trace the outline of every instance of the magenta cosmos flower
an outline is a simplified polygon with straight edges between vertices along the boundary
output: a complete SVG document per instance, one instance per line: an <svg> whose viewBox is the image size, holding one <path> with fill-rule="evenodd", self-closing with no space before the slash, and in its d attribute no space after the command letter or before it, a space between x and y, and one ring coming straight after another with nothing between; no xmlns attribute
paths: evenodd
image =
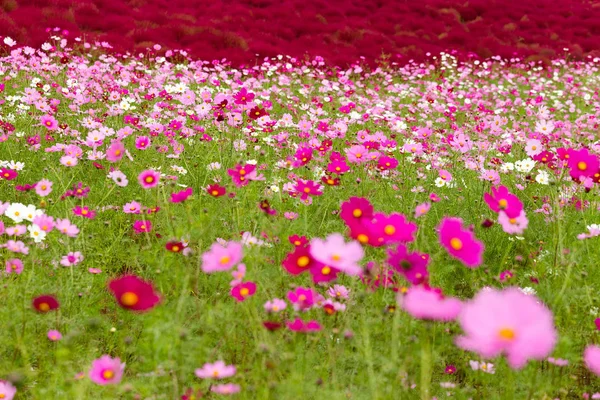
<svg viewBox="0 0 600 400"><path fill-rule="evenodd" d="M160 178L160 173L153 170L145 170L138 175L138 181L143 188L146 189L152 188L158 185Z"/></svg>
<svg viewBox="0 0 600 400"><path fill-rule="evenodd" d="M474 268L480 266L483 261L482 256L484 249L483 243L476 239L472 232L462 227L462 220L459 218L453 218L445 217L438 228L440 242L446 249L451 256L459 260L468 267Z"/></svg>
<svg viewBox="0 0 600 400"><path fill-rule="evenodd" d="M310 254L318 261L326 265L351 275L358 275L362 273L362 268L357 264L364 257L364 252L362 247L357 241L353 241L346 243L343 236L338 233L333 233L324 240L317 238L311 240L310 247Z"/></svg>
<svg viewBox="0 0 600 400"><path fill-rule="evenodd" d="M159 295L155 292L151 283L147 282L136 276L132 275L126 275L119 278L109 281L109 290L112 292L120 306L127 309L140 312L146 311L157 305L160 301Z"/></svg>
<svg viewBox="0 0 600 400"><path fill-rule="evenodd" d="M209 250L202 255L202 270L206 273L210 273L229 270L239 263L243 256L243 246L240 242L227 242L224 247L218 243L214 243Z"/></svg>
<svg viewBox="0 0 600 400"><path fill-rule="evenodd" d="M491 210L497 213L502 211L510 218L517 218L523 209L523 204L516 195L510 193L508 189L504 186L500 186L498 187L492 187L492 194L486 193L484 195L484 199Z"/></svg>
<svg viewBox="0 0 600 400"><path fill-rule="evenodd" d="M234 297L239 303L245 300L249 297L253 296L256 291L256 284L253 282L247 282L241 283L236 285L232 288L230 293L232 297Z"/></svg>
<svg viewBox="0 0 600 400"><path fill-rule="evenodd" d="M465 334L457 338L456 342L458 346L466 350L473 351L485 358L492 358L502 354L506 354L508 363L512 368L519 369L523 367L529 359L543 360L552 352L557 340L557 334L553 322L553 316L549 309L534 296L526 294L516 288L509 288L501 291L488 288L482 290L470 301L464 303L458 320Z"/></svg>
<svg viewBox="0 0 600 400"><path fill-rule="evenodd" d="M405 295L400 294L398 297L398 302L405 311L415 318L422 319L431 320L450 321L456 319L461 310L462 303L458 299L452 298L446 298L437 290L420 286L412 286Z"/></svg>
<svg viewBox="0 0 600 400"><path fill-rule="evenodd" d="M89 372L89 378L95 383L99 385L105 385L116 384L121 381L123 372L126 364L121 362L120 358L112 358L106 354L101 357L93 361L91 370Z"/></svg>
<svg viewBox="0 0 600 400"><path fill-rule="evenodd" d="M195 370L195 375L202 379L222 379L234 376L236 372L236 367L233 365L227 365L222 361L220 360L212 364L208 363L203 365L203 367Z"/></svg>

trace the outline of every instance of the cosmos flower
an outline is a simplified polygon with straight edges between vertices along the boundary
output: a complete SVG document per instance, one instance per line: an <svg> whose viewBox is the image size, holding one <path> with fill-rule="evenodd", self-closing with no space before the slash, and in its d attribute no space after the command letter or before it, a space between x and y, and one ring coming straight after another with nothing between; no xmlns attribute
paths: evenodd
<svg viewBox="0 0 600 400"><path fill-rule="evenodd" d="M202 255L202 270L206 273L211 273L221 271L226 271L231 269L241 261L243 254L242 252L243 246L240 242L228 242L223 245L218 243L214 243L209 250Z"/></svg>
<svg viewBox="0 0 600 400"><path fill-rule="evenodd" d="M54 295L42 295L33 299L33 302L32 302L34 309L41 313L45 313L59 308L59 303Z"/></svg>
<svg viewBox="0 0 600 400"><path fill-rule="evenodd" d="M88 374L89 378L95 383L99 385L106 385L117 384L121 381L125 366L125 363L121 363L120 358L112 358L107 355L103 355L103 356L93 361L92 366Z"/></svg>
<svg viewBox="0 0 600 400"><path fill-rule="evenodd" d="M482 257L484 249L483 243L476 239L472 232L463 228L461 219L445 217L442 221L438 228L440 242L450 255L460 261L466 266L472 268L480 266L483 261Z"/></svg>
<svg viewBox="0 0 600 400"><path fill-rule="evenodd" d="M226 365L224 361L220 360L214 363L208 363L204 364L201 368L195 370L195 374L198 378L205 379L222 379L231 377L236 374L236 369L234 365Z"/></svg>
<svg viewBox="0 0 600 400"><path fill-rule="evenodd" d="M160 178L160 173L150 169L142 172L138 175L138 181L142 187L142 188L147 189L155 187L159 184Z"/></svg>
<svg viewBox="0 0 600 400"><path fill-rule="evenodd" d="M160 296L155 292L151 283L147 282L136 276L132 275L126 275L109 281L108 287L114 296L119 305L126 309L139 312L145 312L155 307L160 301Z"/></svg>
<svg viewBox="0 0 600 400"><path fill-rule="evenodd" d="M511 288L500 290L488 288L479 292L473 299L464 303L458 320L465 334L456 339L457 345L466 350L473 351L485 358L492 358L502 354L506 354L508 363L512 368L519 369L523 367L529 359L543 360L552 352L557 340L557 333L554 327L552 312L533 295L528 295L516 288Z"/></svg>
<svg viewBox="0 0 600 400"><path fill-rule="evenodd" d="M461 310L462 304L460 301L454 298L447 298L442 295L440 291L419 285L411 287L406 293L398 295L398 302L405 311L414 317L420 319L446 321L450 321L456 319Z"/></svg>

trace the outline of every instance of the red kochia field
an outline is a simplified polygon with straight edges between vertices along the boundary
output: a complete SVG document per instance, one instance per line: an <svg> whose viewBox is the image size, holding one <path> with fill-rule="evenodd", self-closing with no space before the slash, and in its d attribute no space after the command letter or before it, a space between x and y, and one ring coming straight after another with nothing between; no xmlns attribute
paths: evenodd
<svg viewBox="0 0 600 400"><path fill-rule="evenodd" d="M454 50L463 55L470 53L483 57L495 55L510 57L516 53L547 58L563 55L566 47L575 58L600 50L600 2L584 0L534 0L530 1L494 0L451 1L447 0L402 1L362 0L339 1L291 0L206 1L191 0L56 0L52 1L28 0L2 0L0 20L0 35L9 36L24 44L40 45L47 36L46 27L67 29L71 38L82 35L89 39L107 40L119 51L144 49L158 42L165 49L184 49L195 57L209 60L226 58L236 63L255 63L257 53L262 57L283 54L299 57L306 54L323 56L329 62L343 64L355 61L362 55L371 61L385 53L397 61L399 57L422 59L428 51L435 54L445 50Z"/></svg>

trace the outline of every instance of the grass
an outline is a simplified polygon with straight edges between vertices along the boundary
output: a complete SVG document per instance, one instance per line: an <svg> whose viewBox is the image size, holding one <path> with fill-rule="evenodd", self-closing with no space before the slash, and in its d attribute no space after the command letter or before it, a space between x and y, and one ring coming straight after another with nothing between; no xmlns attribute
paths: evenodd
<svg viewBox="0 0 600 400"><path fill-rule="evenodd" d="M72 169L59 164L61 154L42 151L51 145L42 137L41 149L33 152L24 137L46 132L38 124L42 112L31 107L32 116L18 108L9 96L22 96L34 76L64 86L68 64L51 64L59 73L17 70L19 60L5 59L4 68L15 73L2 94L2 118L13 121L16 133L0 144L0 159L26 163L16 181L0 181L0 200L37 205L56 218L70 218L81 230L75 239L51 232L41 246L22 238L30 247L22 274L3 275L0 287L2 334L0 338L0 378L11 380L18 389L17 399L178 399L190 386L207 392L210 383L194 377L194 369L220 359L237 366L238 374L229 380L242 386L238 399L391 399L445 397L448 391L457 399L578 398L585 392L600 391L600 384L584 368L580 357L585 345L598 340L593 321L597 316L600 251L595 238L581 241L575 237L597 220L597 186L588 193L566 178L543 186L519 173L501 174L503 183L514 192L516 183L526 187L517 193L524 204L530 223L521 240L505 234L498 224L486 230L479 225L485 218L496 219L482 199L492 185L479 179L479 172L465 168L465 160L496 157L496 152L442 153L444 135L436 134L427 141L435 151L416 163L400 149L411 133L393 132L389 125L371 117L365 124L349 123L346 139L333 139L333 149L342 152L362 128L397 135L398 149L390 153L401 165L386 178L373 169L354 165L338 187L329 187L307 207L281 190L291 171L304 179L318 179L328 160L317 157L306 166L292 171L275 167L301 139L292 134L286 148L278 149L261 139L283 131L297 132L296 127L278 128L271 134L257 131L257 143L250 143L251 134L216 122L211 115L197 122L187 119L186 126L201 125L214 141L200 141L198 136L177 140L186 146L178 160L153 150L137 151L132 138L150 131L144 127L123 141L134 157L112 164L102 159L103 171L84 158ZM417 221L420 229L412 248L431 255L431 285L461 299L469 299L483 287L530 286L553 312L560 338L553 355L571 361L567 367L532 361L521 371L511 371L503 358L494 359L496 374L470 370L469 361L482 359L455 346L452 339L461 332L459 324L418 321L396 307L396 293L389 287L372 288L356 278L341 275L339 281L352 291L346 310L329 317L319 308L307 312L302 318L319 320L324 330L304 335L284 329L270 333L261 325L268 317L262 304L298 286L313 286L309 275L291 276L280 265L292 248L286 237L297 234L313 238L347 230L337 214L340 203L355 195L368 198L378 210L412 215L416 205L427 200L432 191L442 199ZM371 110L378 100L391 102L384 108L402 118L415 116L414 125L452 131L447 120L418 94L422 89L444 107L452 100L436 90L441 64L429 74L418 78L415 65L403 77L397 69L365 78L351 73L353 81L363 84L347 99L341 94L349 89L330 90L334 101L322 106L331 120L346 118L336 109L351 100ZM230 273L203 274L200 256L218 238L239 241L243 231L267 235L269 246L245 246L243 262L248 266L247 278L258 284L257 294L239 304L229 294ZM255 93L262 93L275 104L270 116L277 120L292 104L295 123L302 117L320 120L311 101L327 83L305 74L278 72L252 82L248 75L240 76ZM472 271L449 257L439 245L435 229L443 216L457 216L475 227L476 236L485 243L485 265ZM474 73L458 79L462 67L447 67L445 75L458 92L481 92L484 105L491 107L497 99L526 98L534 82L519 78L518 95L506 96L493 89L493 85L508 85L507 76L527 77L524 66L498 68L476 83ZM120 308L106 288L108 279L131 272L153 283L163 302L149 313L136 314ZM55 118L86 136L82 122L89 109L102 116L109 103L100 98L122 64L103 61L103 73L86 78L99 88L96 104L86 104L73 111L68 98L49 89L42 97L61 99ZM121 384L102 387L77 374L88 371L93 360L105 354L120 358L127 365ZM171 182L146 191L137 184L136 176L146 168L157 168L195 190L193 197L180 205L168 202L170 193L182 189ZM266 165L265 180L235 189L225 170L250 159ZM130 226L141 216L122 213L121 207L132 199L161 211L145 217L155 225L149 234L135 234ZM497 146L502 140L486 132L475 133L476 118L490 118L474 108L456 113L457 122L473 137ZM507 133L516 122L536 124L537 117L525 115L535 104L504 108L501 115L508 117ZM172 71L160 73L158 64L149 65L147 88L130 83L144 94L151 88L162 90L159 77L164 74L171 84L182 80ZM17 192L15 184L35 183L45 177L55 184L43 207L35 191ZM47 293L56 294L61 306L55 313L39 314L31 306L32 297ZM434 187L435 172L430 166L437 160L453 173L456 187ZM569 95L577 104L575 112L557 111L552 118L572 120L594 114L593 109ZM187 257L165 251L166 240L187 237L193 252ZM563 90L575 64L555 68L559 82L548 81L546 91ZM60 200L60 195L79 181L91 188L88 198ZM217 177L235 197L211 198L203 189ZM526 158L522 137L516 134L512 153L500 156L505 163ZM216 92L235 93L226 77L218 88L208 82L188 85L198 94L210 87ZM128 187L118 188L106 176L109 165L121 170L130 180ZM79 265L65 268L57 262L70 251L81 251L86 259ZM123 113L147 118L158 99L136 101L137 110ZM71 208L85 205L99 211L93 221L72 215ZM590 205L579 211L572 204L559 205L563 193L573 194ZM383 248L366 248L366 259L383 266L386 256ZM582 137L552 141L548 147L577 146L590 142ZM107 116L101 124L116 131L126 126L121 115ZM585 66L582 75L575 78L598 83L598 73ZM279 214L268 216L257 205L265 197ZM60 130L51 133L58 144L76 140ZM62 341L50 342L45 336L53 328L64 334ZM555 211L549 216L534 212L545 200ZM158 122L166 125L176 115L163 108ZM291 85L275 92L280 75L290 76ZM498 275L506 269L514 272L511 282L499 282ZM249 149L236 152L231 143L243 138ZM411 104L421 105L428 114L410 113ZM389 82L402 82L407 88L401 95ZM152 138L153 146L169 144L163 136ZM283 218L284 211L298 212L296 221ZM221 162L221 170L208 171L207 164ZM290 306L277 321L294 317ZM448 364L458 368L453 376L443 372ZM172 170L173 164L187 169L185 176ZM440 382L454 382L456 388L441 388ZM0 260L15 256L2 248ZM85 73L74 72L83 88ZM266 190L271 183L279 186L279 192ZM191 69L182 71L186 80L194 74ZM90 274L87 268L100 268L102 273ZM424 192L410 191L422 185Z"/></svg>

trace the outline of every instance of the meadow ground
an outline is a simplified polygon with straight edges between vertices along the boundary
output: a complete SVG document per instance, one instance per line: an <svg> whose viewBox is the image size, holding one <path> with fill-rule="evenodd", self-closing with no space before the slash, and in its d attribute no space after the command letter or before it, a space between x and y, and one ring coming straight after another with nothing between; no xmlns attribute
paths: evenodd
<svg viewBox="0 0 600 400"><path fill-rule="evenodd" d="M283 57L243 70L180 58L118 59L92 50L78 56L59 40L41 50L22 48L1 60L0 207L1 277L0 394L18 399L185 399L230 396L241 399L408 399L593 398L600 389L600 349L592 346L598 339L599 296L598 155L598 63L557 60L547 67L514 59L459 63L449 55L430 59L430 63L342 69Z"/></svg>

